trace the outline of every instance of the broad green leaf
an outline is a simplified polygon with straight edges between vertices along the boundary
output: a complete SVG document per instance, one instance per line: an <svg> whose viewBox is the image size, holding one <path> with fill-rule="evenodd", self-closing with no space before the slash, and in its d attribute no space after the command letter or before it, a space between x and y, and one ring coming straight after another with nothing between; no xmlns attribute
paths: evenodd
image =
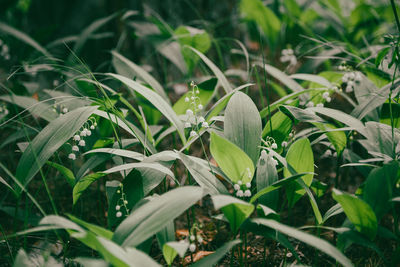
<svg viewBox="0 0 400 267"><path fill-rule="evenodd" d="M323 77L318 75L301 73L297 73L289 76L290 78L294 79L298 79L308 81L315 83L316 83L325 87L329 90L332 86L331 81L330 83L327 79Z"/></svg>
<svg viewBox="0 0 400 267"><path fill-rule="evenodd" d="M257 216L264 218L268 218L277 220L279 221L281 216L272 209L267 206L265 206L261 204L257 204L256 208L257 212Z"/></svg>
<svg viewBox="0 0 400 267"><path fill-rule="evenodd" d="M204 190L212 195L219 194L227 194L228 192L222 182L220 182L218 178L202 165L194 160L191 156L187 156L182 153L179 153L180 158L190 173L196 181Z"/></svg>
<svg viewBox="0 0 400 267"><path fill-rule="evenodd" d="M192 47L196 49L202 53L206 53L211 46L211 41L210 37L206 31L198 29L188 26L180 26L175 30L175 34L178 41L182 46L188 46ZM181 49L182 54L189 70L192 71L198 62L199 58L193 54L190 50L185 49Z"/></svg>
<svg viewBox="0 0 400 267"><path fill-rule="evenodd" d="M333 206L324 214L323 218L323 222L325 222L330 218L341 213L343 213L343 210L339 202Z"/></svg>
<svg viewBox="0 0 400 267"><path fill-rule="evenodd" d="M113 62L114 68L116 69L117 73L126 77L132 79L137 76L152 87L167 103L169 103L169 99L160 83L152 76L142 68L131 61L117 52L112 50Z"/></svg>
<svg viewBox="0 0 400 267"><path fill-rule="evenodd" d="M92 102L89 98L76 96L60 91L44 89L43 91L54 99L56 104L59 104L64 107L67 107L69 111L70 111L83 106L87 106L91 104ZM81 79L80 81L85 81L93 83L96 85L98 84L94 81L87 79ZM95 86L95 97L97 97L97 89ZM79 81L74 81L77 83Z"/></svg>
<svg viewBox="0 0 400 267"><path fill-rule="evenodd" d="M254 205L234 197L227 195L214 195L211 196L215 209L217 210L221 209L225 216L228 220L233 233L237 233L238 230L244 221L251 215L254 210Z"/></svg>
<svg viewBox="0 0 400 267"><path fill-rule="evenodd" d="M84 267L108 267L109 265L106 261L99 259L90 258L78 257L79 258L75 258L74 261L80 264Z"/></svg>
<svg viewBox="0 0 400 267"><path fill-rule="evenodd" d="M68 214L66 215L74 222L90 231L95 234L111 240L113 234L111 231L101 227L84 221L72 215Z"/></svg>
<svg viewBox="0 0 400 267"><path fill-rule="evenodd" d="M157 240L160 248L163 249L163 248L166 243L175 241L175 225L173 220L171 220L163 229L156 234Z"/></svg>
<svg viewBox="0 0 400 267"><path fill-rule="evenodd" d="M303 138L298 140L290 146L286 156L286 160L289 165L298 173L307 172L314 172L314 159L313 154L309 140L307 138ZM293 182L287 186L286 190L289 204L287 204L291 207L304 195L305 191L297 182ZM305 185L309 187L312 184L313 174L308 174L302 177L303 182L304 180ZM295 174L285 167L284 172L284 177L288 177Z"/></svg>
<svg viewBox="0 0 400 267"><path fill-rule="evenodd" d="M349 267L353 266L350 260L341 252L331 244L324 240L307 233L300 231L296 229L280 223L274 220L257 218L258 219L252 219L251 221L257 224L260 224L269 227L289 236L297 239L325 253L333 258L344 266Z"/></svg>
<svg viewBox="0 0 400 267"><path fill-rule="evenodd" d="M181 51L181 45L176 41L172 41L170 42L163 42L157 45L156 46L157 51L162 55L171 61L183 74L187 74L188 73L188 69L187 67Z"/></svg>
<svg viewBox="0 0 400 267"><path fill-rule="evenodd" d="M298 180L297 182L304 190L307 194L309 198L314 214L316 221L316 222L318 225L322 224L323 220L322 221L322 216L318 207L318 205L312 193L312 190L310 190L309 186L306 185L303 180Z"/></svg>
<svg viewBox="0 0 400 267"><path fill-rule="evenodd" d="M271 10L266 6L264 4L261 0L240 0L240 11L242 15L246 20L253 21L262 29L265 35L270 42L270 45L274 45L279 37L279 32L281 28L281 23L279 19L272 10Z"/></svg>
<svg viewBox="0 0 400 267"><path fill-rule="evenodd" d="M306 172L308 173L300 173L277 181L271 185L259 191L250 199L250 203L254 203L257 199L264 195L280 188L283 186L287 186L288 185L294 181L305 175L313 175L313 173Z"/></svg>
<svg viewBox="0 0 400 267"><path fill-rule="evenodd" d="M17 167L16 176L23 186L26 186L36 174L39 170L54 153L57 149L68 141L82 126L98 107L94 106L89 106L76 109L63 115L49 123L32 141L24 152ZM17 188L17 193L21 193L21 190Z"/></svg>
<svg viewBox="0 0 400 267"><path fill-rule="evenodd" d="M325 133L329 140L335 148L335 151L336 149L338 155L340 155L346 147L347 143L347 138L346 134L342 131L329 131ZM320 129L321 131L325 131L338 128L331 124L314 123L314 125Z"/></svg>
<svg viewBox="0 0 400 267"><path fill-rule="evenodd" d="M293 123L291 119L281 111L278 111L272 116L271 121L272 122L268 121L265 126L262 133L262 137L264 138L267 136L274 138L274 139L278 146L278 148L281 148L281 143L287 139L290 132L291 132ZM271 130L271 123L272 125L272 133Z"/></svg>
<svg viewBox="0 0 400 267"><path fill-rule="evenodd" d="M379 107L384 103L387 101L390 90L392 87L392 83L390 83L384 86L375 93L371 95L360 104L354 108L354 109L351 114L351 115L360 120L364 118L366 116L373 110ZM400 83L400 79L398 79L394 81L393 88L398 88L398 87ZM396 95L398 93L398 89L394 89L393 95Z"/></svg>
<svg viewBox="0 0 400 267"><path fill-rule="evenodd" d="M373 169L368 176L363 189L363 193L362 197L365 202L367 202L374 211L379 222L382 217L391 207L389 203L391 198L393 197L393 192L397 178L397 174L399 167L399 163L396 161L391 162L393 163L386 164L382 167Z"/></svg>
<svg viewBox="0 0 400 267"><path fill-rule="evenodd" d="M183 125L181 121L170 105L159 95L150 89L130 79L120 75L109 73L108 75L120 81L126 85L130 90L137 92L147 99L151 103L175 126L180 136L183 143L186 143L186 139L185 137Z"/></svg>
<svg viewBox="0 0 400 267"><path fill-rule="evenodd" d="M125 157L141 161L142 160L144 159L143 153L139 153L134 151L124 149L108 148L97 148L99 149L94 149L86 152L82 155L84 155L92 153L104 153L111 154L117 156Z"/></svg>
<svg viewBox="0 0 400 267"><path fill-rule="evenodd" d="M140 162L138 163L130 163L119 165L115 167L102 171L103 173L108 174L116 172L126 171L130 172L129 171L136 168L147 168L156 170L172 177L175 178L175 177L171 170L168 168L159 163L153 162Z"/></svg>
<svg viewBox="0 0 400 267"><path fill-rule="evenodd" d="M177 255L179 254L180 257L183 257L187 250L189 246L189 243L187 242L179 242L173 241L165 244L164 245L162 249L164 258L169 266L170 266Z"/></svg>
<svg viewBox="0 0 400 267"><path fill-rule="evenodd" d="M315 107L306 109L308 111L313 111L332 118L344 124L354 128L356 130L362 134L365 135L365 127L363 123L358 119L354 117L339 110L335 109L328 108L322 107Z"/></svg>
<svg viewBox="0 0 400 267"><path fill-rule="evenodd" d="M367 121L364 136L367 137L367 140L360 140L359 142L367 149L369 153L374 152L381 153L390 157L395 158L395 155L393 149L400 141L400 130L393 128L393 140L392 137L392 127L388 125L372 121Z"/></svg>
<svg viewBox="0 0 400 267"><path fill-rule="evenodd" d="M303 95L303 94L315 92L319 92L322 90L318 89L306 89L302 91L297 91L288 95L282 97L274 102L270 104L269 109L267 107L260 111L260 115L263 119L264 118L269 114L269 110L271 111L271 113L275 111L279 106L283 105L288 101L292 100L292 101L299 96Z"/></svg>
<svg viewBox="0 0 400 267"><path fill-rule="evenodd" d="M233 183L237 183L240 179L244 184L251 181L253 177L255 169L252 161L247 155L247 154L234 144L222 137L213 132L211 134L211 142L210 149L211 153L218 165Z"/></svg>
<svg viewBox="0 0 400 267"><path fill-rule="evenodd" d="M290 106L283 105L279 107L279 110L287 116L296 124L300 121L303 122L313 122L322 123L325 121L314 113L312 112L311 112L307 109L303 109L291 106Z"/></svg>
<svg viewBox="0 0 400 267"><path fill-rule="evenodd" d="M28 111L33 115L38 116L49 122L57 118L58 114L54 111L53 110L52 106L48 104L45 102L40 102L35 99L32 97L13 95L2 95L4 96L0 96L0 100L2 100L19 106L27 111Z"/></svg>
<svg viewBox="0 0 400 267"><path fill-rule="evenodd" d="M233 94L245 88L252 86L254 84L247 83L249 84L245 84L236 88L232 91L230 93L226 94L215 103L209 110L206 114L206 120L208 121L215 116L217 116L225 108Z"/></svg>
<svg viewBox="0 0 400 267"><path fill-rule="evenodd" d="M39 265L38 263L40 262L40 266L47 267L60 267L65 266L60 262L59 262L53 257L49 255L48 254L45 258L43 255L39 254L26 254L26 252L21 248L18 252L18 253L14 261L13 267L35 267Z"/></svg>
<svg viewBox="0 0 400 267"><path fill-rule="evenodd" d="M0 31L13 36L21 41L32 47L41 53L46 57L50 59L51 58L53 58L51 54L42 46L37 42L25 33L18 30L8 25L1 22L0 23Z"/></svg>
<svg viewBox="0 0 400 267"><path fill-rule="evenodd" d="M47 161L46 163L50 166L55 168L56 169L63 175L70 186L73 187L75 184L75 179L76 179L72 171L64 166L54 162Z"/></svg>
<svg viewBox="0 0 400 267"><path fill-rule="evenodd" d="M207 267L216 266L220 260L221 259L236 245L241 243L241 240L237 239L236 240L230 241L226 243L221 247L217 249L214 253L204 258L192 265L192 267Z"/></svg>
<svg viewBox="0 0 400 267"><path fill-rule="evenodd" d="M252 160L256 165L259 154L259 148L261 141L261 136L262 126L260 117L256 106L249 96L241 92L237 92L231 97L225 110L224 123L224 136L230 141L246 153Z"/></svg>
<svg viewBox="0 0 400 267"><path fill-rule="evenodd" d="M227 94L233 90L227 79L220 69L209 59L202 53L196 49L192 47L187 47L189 48L201 58L204 62L211 70L217 78L218 78L219 82L224 89Z"/></svg>
<svg viewBox="0 0 400 267"><path fill-rule="evenodd" d="M143 132L137 127L133 124L127 121L123 121L118 117L116 115L105 112L100 110L97 110L93 113L103 118L112 122L123 129L136 138L141 142L144 147L149 150L152 154L156 153L156 150L152 144L145 136Z"/></svg>
<svg viewBox="0 0 400 267"><path fill-rule="evenodd" d="M100 252L106 260L114 266L131 266L138 267L142 266L157 267L161 266L150 257L150 256L139 250L134 248L124 248L109 240L101 237L96 238L103 247L103 248Z"/></svg>
<svg viewBox="0 0 400 267"><path fill-rule="evenodd" d="M377 219L375 214L371 207L367 203L361 199L355 196L349 194L343 193L338 190L334 189L332 193L333 198L341 205L347 217L352 223L358 231L362 233L366 236L371 240L375 238L377 231Z"/></svg>
<svg viewBox="0 0 400 267"><path fill-rule="evenodd" d="M278 181L278 176L274 160L271 156L266 153L262 152L257 165L256 179L257 193ZM273 209L277 209L279 198L279 192L275 191L266 194L260 197L258 202Z"/></svg>
<svg viewBox="0 0 400 267"><path fill-rule="evenodd" d="M199 187L189 186L185 186L170 191L158 197L151 200L138 208L119 225L115 231L113 238L113 240L124 247L133 247L138 245L161 230L167 222L174 219L194 204L203 197L203 190Z"/></svg>
<svg viewBox="0 0 400 267"><path fill-rule="evenodd" d="M106 175L106 173L103 173L99 172L97 173L93 173L81 178L75 185L73 188L73 205L75 205L78 200L85 190L94 182L100 178Z"/></svg>

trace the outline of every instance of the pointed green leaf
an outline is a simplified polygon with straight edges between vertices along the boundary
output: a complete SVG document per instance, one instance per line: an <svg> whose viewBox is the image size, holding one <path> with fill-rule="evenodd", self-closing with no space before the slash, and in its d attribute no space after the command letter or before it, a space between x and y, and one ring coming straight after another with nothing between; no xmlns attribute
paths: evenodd
<svg viewBox="0 0 400 267"><path fill-rule="evenodd" d="M231 97L225 110L224 125L224 134L226 138L244 151L252 160L256 165L259 154L259 148L261 141L261 136L262 126L260 117L256 106L249 96L241 92L237 92Z"/></svg>
<svg viewBox="0 0 400 267"><path fill-rule="evenodd" d="M286 156L286 160L289 165L298 173L307 172L314 172L314 159L313 154L309 140L307 138L303 138L298 140L290 146ZM286 187L289 204L290 208L304 195L305 191L296 181ZM304 180L305 185L309 187L312 184L313 174L308 174L302 177L303 182ZM295 174L285 167L284 172L284 177L288 177Z"/></svg>
<svg viewBox="0 0 400 267"><path fill-rule="evenodd" d="M19 162L17 169L16 176L22 185L26 186L36 174L39 170L54 153L57 149L68 141L82 126L97 108L96 106L89 106L76 109L63 115L49 123L32 141L24 152ZM17 189L17 193L21 193L21 189Z"/></svg>
<svg viewBox="0 0 400 267"><path fill-rule="evenodd" d="M241 180L244 184L251 181L255 171L253 163L251 159L247 155L247 154L234 144L222 137L213 132L211 134L211 143L210 150L212 155L222 170L234 184Z"/></svg>
<svg viewBox="0 0 400 267"><path fill-rule="evenodd" d="M332 193L333 198L341 205L347 217L353 224L357 230L367 236L371 241L375 238L377 231L377 219L375 214L371 207L365 202L361 199L355 196L349 194L343 193L340 191L335 189Z"/></svg>

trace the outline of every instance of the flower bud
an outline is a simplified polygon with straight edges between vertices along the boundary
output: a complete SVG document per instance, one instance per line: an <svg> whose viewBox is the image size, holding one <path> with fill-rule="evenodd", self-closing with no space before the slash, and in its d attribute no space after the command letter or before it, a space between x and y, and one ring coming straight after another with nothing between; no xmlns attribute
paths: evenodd
<svg viewBox="0 0 400 267"><path fill-rule="evenodd" d="M186 115L191 116L193 115L193 111L191 109L187 109L189 110L186 110Z"/></svg>
<svg viewBox="0 0 400 267"><path fill-rule="evenodd" d="M195 252L196 250L196 245L192 243L191 245L190 243L189 249L191 252Z"/></svg>
<svg viewBox="0 0 400 267"><path fill-rule="evenodd" d="M245 198L246 197L250 197L251 195L251 191L250 190L246 190L244 193Z"/></svg>
<svg viewBox="0 0 400 267"><path fill-rule="evenodd" d="M206 128L210 127L209 126L207 122L203 122L202 125L202 127Z"/></svg>
<svg viewBox="0 0 400 267"><path fill-rule="evenodd" d="M194 137L197 136L197 132L193 130L190 132L190 137Z"/></svg>

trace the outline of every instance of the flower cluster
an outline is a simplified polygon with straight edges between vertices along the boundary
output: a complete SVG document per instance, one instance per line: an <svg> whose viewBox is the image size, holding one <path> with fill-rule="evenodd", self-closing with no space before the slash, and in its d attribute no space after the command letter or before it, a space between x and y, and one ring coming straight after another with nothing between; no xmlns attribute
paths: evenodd
<svg viewBox="0 0 400 267"><path fill-rule="evenodd" d="M86 144L84 138L91 135L92 134L91 130L94 130L97 125L97 123L93 117L91 117L84 125L82 130L80 130L76 133L75 134L72 139L72 150L70 154L68 156L69 159L74 160L76 159L76 154L74 154L80 151L79 146L83 148Z"/></svg>
<svg viewBox="0 0 400 267"><path fill-rule="evenodd" d="M297 59L294 53L293 49L289 48L287 49L283 49L281 52L282 56L281 54L280 60L282 63L287 62L289 62L289 65L292 66L296 65L297 63Z"/></svg>
<svg viewBox="0 0 400 267"><path fill-rule="evenodd" d="M63 105L54 104L53 107L53 111L59 113L65 114L69 112L69 111L68 107L67 107Z"/></svg>
<svg viewBox="0 0 400 267"><path fill-rule="evenodd" d="M234 185L234 189L236 193L234 194L238 197L251 197L251 195L252 195L250 190L251 186L251 184L252 183L248 182L245 184L240 180L235 184Z"/></svg>
<svg viewBox="0 0 400 267"><path fill-rule="evenodd" d="M360 72L348 72L344 74L342 78L342 82L346 84L346 87L345 92L348 93L352 92L356 83L360 83L362 79Z"/></svg>
<svg viewBox="0 0 400 267"><path fill-rule="evenodd" d="M328 148L325 152L321 157L324 158L333 157L337 157L337 152L333 152L332 154L332 151Z"/></svg>
<svg viewBox="0 0 400 267"><path fill-rule="evenodd" d="M0 38L0 56L4 58L5 60L9 60L10 59L9 48Z"/></svg>
<svg viewBox="0 0 400 267"><path fill-rule="evenodd" d="M189 233L188 241L182 240L179 242L189 242L189 250L191 253L195 252L197 248L197 244L200 245L203 243L203 238L200 233L202 225L198 225L197 223L194 223Z"/></svg>
<svg viewBox="0 0 400 267"><path fill-rule="evenodd" d="M262 141L266 146L267 147L275 150L279 147L278 146L275 141L275 139L269 136L268 137L267 135L266 140L262 140Z"/></svg>
<svg viewBox="0 0 400 267"><path fill-rule="evenodd" d="M186 112L186 116L187 116L185 124L185 128L192 128L190 132L190 137L194 137L198 135L199 125L199 124L204 128L208 128L209 126L208 122L206 122L204 117L198 115L203 109L204 108L202 104L201 105L199 96L200 92L196 84L192 81L191 84L191 88L192 88L188 95L188 96L185 97L185 102L190 103L191 108L187 109ZM194 127L195 127L197 128L195 130Z"/></svg>
<svg viewBox="0 0 400 267"><path fill-rule="evenodd" d="M128 203L128 200L126 199L126 195L124 192L122 183L120 183L119 186L119 188L116 193L121 195L117 202L117 205L115 206L116 212L116 217L119 218L123 215L123 212L124 210L126 215L129 214L129 208L127 207Z"/></svg>

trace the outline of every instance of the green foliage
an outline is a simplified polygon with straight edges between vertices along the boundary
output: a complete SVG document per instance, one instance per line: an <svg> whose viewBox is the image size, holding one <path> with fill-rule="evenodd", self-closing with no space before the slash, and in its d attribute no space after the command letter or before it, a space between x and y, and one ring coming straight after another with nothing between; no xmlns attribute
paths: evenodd
<svg viewBox="0 0 400 267"><path fill-rule="evenodd" d="M253 177L255 169L252 161L246 153L237 146L224 138L213 132L211 134L211 144L210 149L211 153L221 169L228 177L233 183L237 183L240 180L243 184L247 183L251 181Z"/></svg>
<svg viewBox="0 0 400 267"><path fill-rule="evenodd" d="M261 141L261 128L262 130L261 120L257 108L251 98L241 92L237 92L231 97L225 110L224 123L224 136L230 141L244 151L252 160L255 166L259 153L259 148Z"/></svg>
<svg viewBox="0 0 400 267"><path fill-rule="evenodd" d="M128 7L121 2L105 0L100 11L94 0L76 4L65 0L53 5L22 0L4 2L0 11L0 132L3 141L0 145L0 233L0 262L12 266L59 266L66 265L99 266L143 266L178 265L203 266L228 265L232 266L309 264L314 266L353 265L399 265L400 134L399 21L395 1L276 1L244 0L220 5L207 1L133 3ZM261 255L256 251L274 251ZM354 249L353 244L367 249ZM320 257L320 252L331 257Z"/></svg>
<svg viewBox="0 0 400 267"><path fill-rule="evenodd" d="M288 164L292 168L284 168L284 175L286 178L297 173L293 173L293 171L298 173L307 172L314 172L314 159L313 154L310 143L308 139L304 138L305 139L298 139L295 143L291 145L286 156L286 160ZM306 191L295 181L286 187L287 196L290 208L303 196ZM307 187L311 185L313 178L313 174L308 174L304 176L303 175L302 179Z"/></svg>

